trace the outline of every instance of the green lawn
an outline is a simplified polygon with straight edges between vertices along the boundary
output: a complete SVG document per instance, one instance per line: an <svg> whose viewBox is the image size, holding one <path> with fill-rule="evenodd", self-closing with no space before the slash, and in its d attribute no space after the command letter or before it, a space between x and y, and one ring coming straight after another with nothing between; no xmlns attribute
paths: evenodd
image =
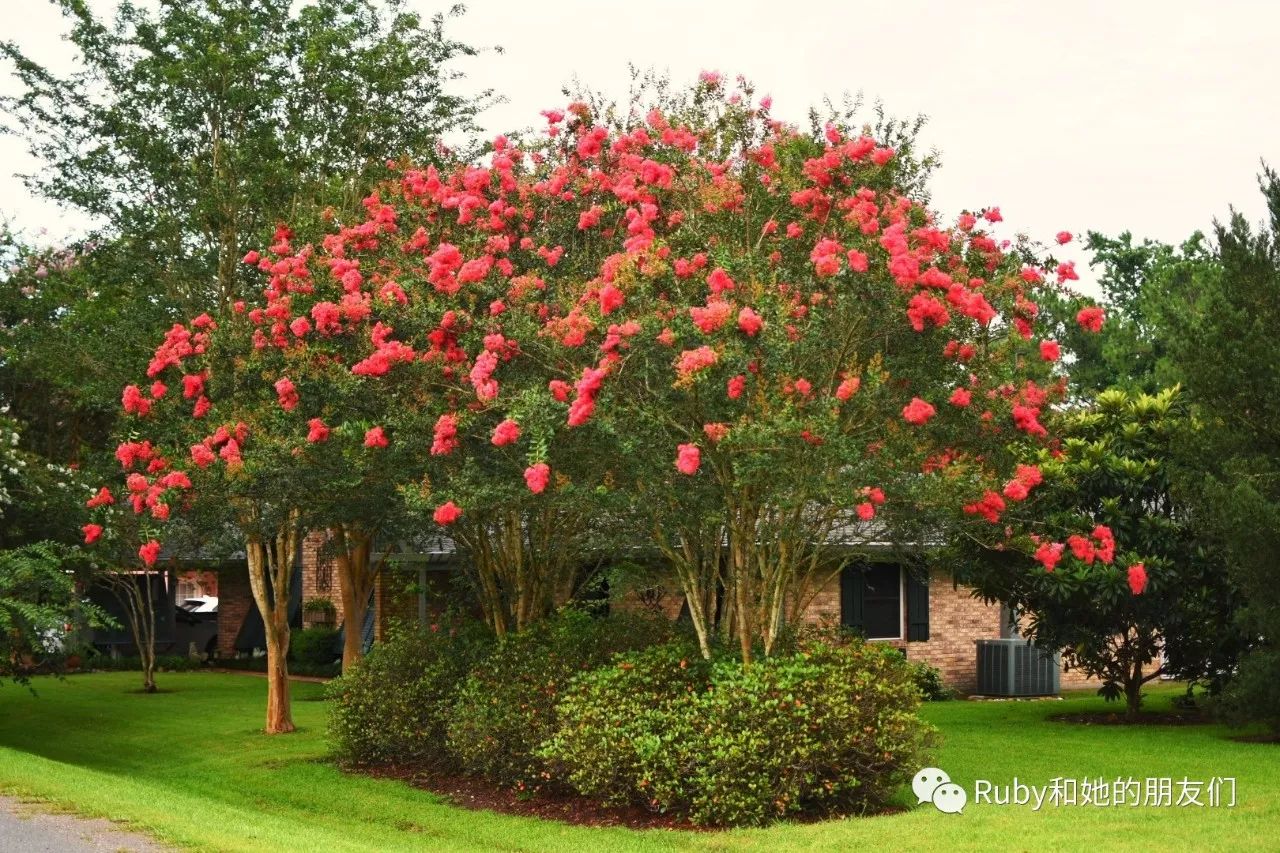
<svg viewBox="0 0 1280 853"><path fill-rule="evenodd" d="M35 681L38 696L13 685L0 686L0 788L78 812L121 820L175 845L208 850L388 851L393 850L808 850L831 849L916 850L1058 850L1280 850L1280 745L1234 743L1221 727L1088 727L1045 721L1048 713L1102 707L1101 700L1081 695L1064 702L996 703L948 702L925 706L924 713L944 734L936 762L971 793L975 778L1043 784L1054 777L1236 777L1237 808L1023 808L970 803L963 815L943 815L927 804L896 815L722 833L633 832L617 829L591 829L455 808L404 784L344 775L325 761L324 710L320 684L295 686L296 734L271 738L259 735L266 682L252 677L195 673L161 675L160 686L173 692L149 696L134 693L136 673L112 673ZM1155 690L1151 707L1167 708L1173 689Z"/></svg>

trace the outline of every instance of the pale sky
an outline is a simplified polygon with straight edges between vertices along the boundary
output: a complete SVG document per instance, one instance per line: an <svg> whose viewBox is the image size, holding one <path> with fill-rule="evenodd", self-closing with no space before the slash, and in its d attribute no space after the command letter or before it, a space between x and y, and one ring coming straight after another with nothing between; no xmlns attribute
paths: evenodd
<svg viewBox="0 0 1280 853"><path fill-rule="evenodd" d="M745 75L774 100L774 115L799 121L823 95L863 92L868 103L880 98L893 115L927 114L924 142L940 150L943 162L933 181L933 203L947 218L966 208L1000 205L1008 234L1019 231L1048 242L1058 230L1120 232L1177 242L1235 205L1256 221L1265 212L1255 182L1260 158L1280 167L1280 117L1274 89L1280 80L1279 4L1241 0L1017 2L999 0L860 2L716 2L544 0L536 3L475 0L450 33L476 46L501 45L505 50L460 63L472 88L492 87L509 99L481 117L490 133L539 123L538 111L563 104L559 89L576 75L593 88L626 98L628 62L669 72L676 81L691 82L703 69ZM84 225L29 196L12 173L32 168L18 142L0 138L0 210L30 235L45 226L53 239ZM0 0L23 11L5 30L38 57L54 62L67 55L58 16L40 0ZM431 0L409 0L424 13L445 7ZM112 0L91 0L109 10Z"/></svg>

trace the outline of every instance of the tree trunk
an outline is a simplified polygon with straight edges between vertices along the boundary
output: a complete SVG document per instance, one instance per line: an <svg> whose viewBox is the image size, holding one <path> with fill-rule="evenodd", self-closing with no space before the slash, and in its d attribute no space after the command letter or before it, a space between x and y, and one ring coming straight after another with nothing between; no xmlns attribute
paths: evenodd
<svg viewBox="0 0 1280 853"><path fill-rule="evenodd" d="M1142 699L1142 689L1143 681L1140 667L1135 664L1132 676L1126 680L1125 688L1126 706L1126 719L1132 722L1138 718L1140 711Z"/></svg>
<svg viewBox="0 0 1280 853"><path fill-rule="evenodd" d="M330 529L330 536L336 547L335 563L337 568L343 611L344 633L342 665L342 673L346 673L363 658L363 629L371 593L382 563L373 564L372 557L373 534L350 525L338 525Z"/></svg>
<svg viewBox="0 0 1280 853"><path fill-rule="evenodd" d="M114 572L104 578L114 596L124 609L134 643L138 652L142 673L142 692L146 694L156 693L158 689L155 678L155 614L152 596L152 572L143 572L140 584L134 572Z"/></svg>
<svg viewBox="0 0 1280 853"><path fill-rule="evenodd" d="M294 560L301 532L298 526L298 512L289 513L287 520L270 540L265 540L257 529L256 519L250 519L245 527L249 532L246 537L246 551L251 589L257 606L263 618L267 650L268 694L265 730L267 734L287 733L296 730L292 720L287 665L290 632L288 609Z"/></svg>

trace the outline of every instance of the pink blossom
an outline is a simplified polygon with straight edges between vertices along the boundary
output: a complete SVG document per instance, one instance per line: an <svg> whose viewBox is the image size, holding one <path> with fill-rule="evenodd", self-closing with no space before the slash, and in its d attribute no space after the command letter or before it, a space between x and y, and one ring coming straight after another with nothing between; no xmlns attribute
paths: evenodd
<svg viewBox="0 0 1280 853"><path fill-rule="evenodd" d="M308 421L309 429L306 440L311 443L321 443L326 441L330 434L330 428L319 418L314 418Z"/></svg>
<svg viewBox="0 0 1280 853"><path fill-rule="evenodd" d="M388 440L382 426L375 426L366 431L364 439L364 446L371 448L382 448L388 446Z"/></svg>
<svg viewBox="0 0 1280 853"><path fill-rule="evenodd" d="M293 383L288 377L283 377L273 384L278 396L278 402L284 410L290 411L297 407L299 400L299 396Z"/></svg>
<svg viewBox="0 0 1280 853"><path fill-rule="evenodd" d="M693 475L697 473L701 464L700 449L696 444L686 443L678 445L678 452L676 462L676 467L679 472L686 475Z"/></svg>
<svg viewBox="0 0 1280 853"><path fill-rule="evenodd" d="M437 507L433 514L433 520L438 524L444 526L450 525L458 519L463 513L462 509L457 506L453 501L449 501Z"/></svg>
<svg viewBox="0 0 1280 853"><path fill-rule="evenodd" d="M739 329L749 337L753 337L760 332L764 325L763 321L757 313L752 309L744 306L739 312L737 321Z"/></svg>
<svg viewBox="0 0 1280 853"><path fill-rule="evenodd" d="M549 482L550 476L550 467L545 463L541 462L527 468L524 473L524 477L528 488L535 494L541 494L546 488Z"/></svg>
<svg viewBox="0 0 1280 853"><path fill-rule="evenodd" d="M1078 324L1084 329L1095 333L1100 332L1104 321L1104 313L1102 308L1094 306L1081 309L1077 314L1076 319Z"/></svg>
<svg viewBox="0 0 1280 853"><path fill-rule="evenodd" d="M1139 595L1143 593L1148 583L1148 577L1147 572L1143 563L1139 562L1130 566L1127 571L1127 581L1133 595Z"/></svg>
<svg viewBox="0 0 1280 853"><path fill-rule="evenodd" d="M497 425L493 432L491 440L492 444L499 447L514 443L520 438L521 431L518 423L511 419L506 419Z"/></svg>
<svg viewBox="0 0 1280 853"><path fill-rule="evenodd" d="M153 539L139 547L138 554L145 566L150 567L156 563L161 547L160 543Z"/></svg>
<svg viewBox="0 0 1280 853"><path fill-rule="evenodd" d="M925 424L936 414L935 408L927 402L915 396L908 405L904 407L902 413L905 420L909 423L918 426Z"/></svg>
<svg viewBox="0 0 1280 853"><path fill-rule="evenodd" d="M430 450L431 454L436 456L447 455L460 445L457 438L458 424L456 417L451 414L443 414L438 418L434 428L433 442Z"/></svg>

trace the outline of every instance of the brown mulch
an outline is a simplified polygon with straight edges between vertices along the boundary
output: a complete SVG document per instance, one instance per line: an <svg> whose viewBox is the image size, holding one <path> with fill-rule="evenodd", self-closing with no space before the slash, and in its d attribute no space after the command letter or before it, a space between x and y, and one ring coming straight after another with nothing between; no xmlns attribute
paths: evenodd
<svg viewBox="0 0 1280 853"><path fill-rule="evenodd" d="M498 786L479 778L447 774L429 774L392 767L360 767L347 770L382 778L397 779L444 797L453 805L471 810L481 810L530 817L589 827L620 827L636 830L658 829L707 833L721 831L720 828L696 825L683 818L649 810L639 806L611 807L562 788L549 788L530 794ZM793 815L787 821L794 823L808 823L831 819L830 815ZM901 812L902 808L891 808L865 815L873 817Z"/></svg>
<svg viewBox="0 0 1280 853"><path fill-rule="evenodd" d="M659 829L693 831L709 831L707 827L696 826L685 819L645 809L639 806L611 807L569 791L544 789L533 794L525 794L472 777L442 774L428 774L388 767L362 768L357 771L380 778L398 779L446 798L452 805L472 810L490 811L592 827L623 827L631 829Z"/></svg>
<svg viewBox="0 0 1280 853"><path fill-rule="evenodd" d="M1135 719L1127 718L1123 712L1062 713L1050 715L1048 719L1052 721L1091 725L1175 726L1207 724L1211 721L1204 713L1195 711L1182 712L1176 711L1141 711Z"/></svg>

